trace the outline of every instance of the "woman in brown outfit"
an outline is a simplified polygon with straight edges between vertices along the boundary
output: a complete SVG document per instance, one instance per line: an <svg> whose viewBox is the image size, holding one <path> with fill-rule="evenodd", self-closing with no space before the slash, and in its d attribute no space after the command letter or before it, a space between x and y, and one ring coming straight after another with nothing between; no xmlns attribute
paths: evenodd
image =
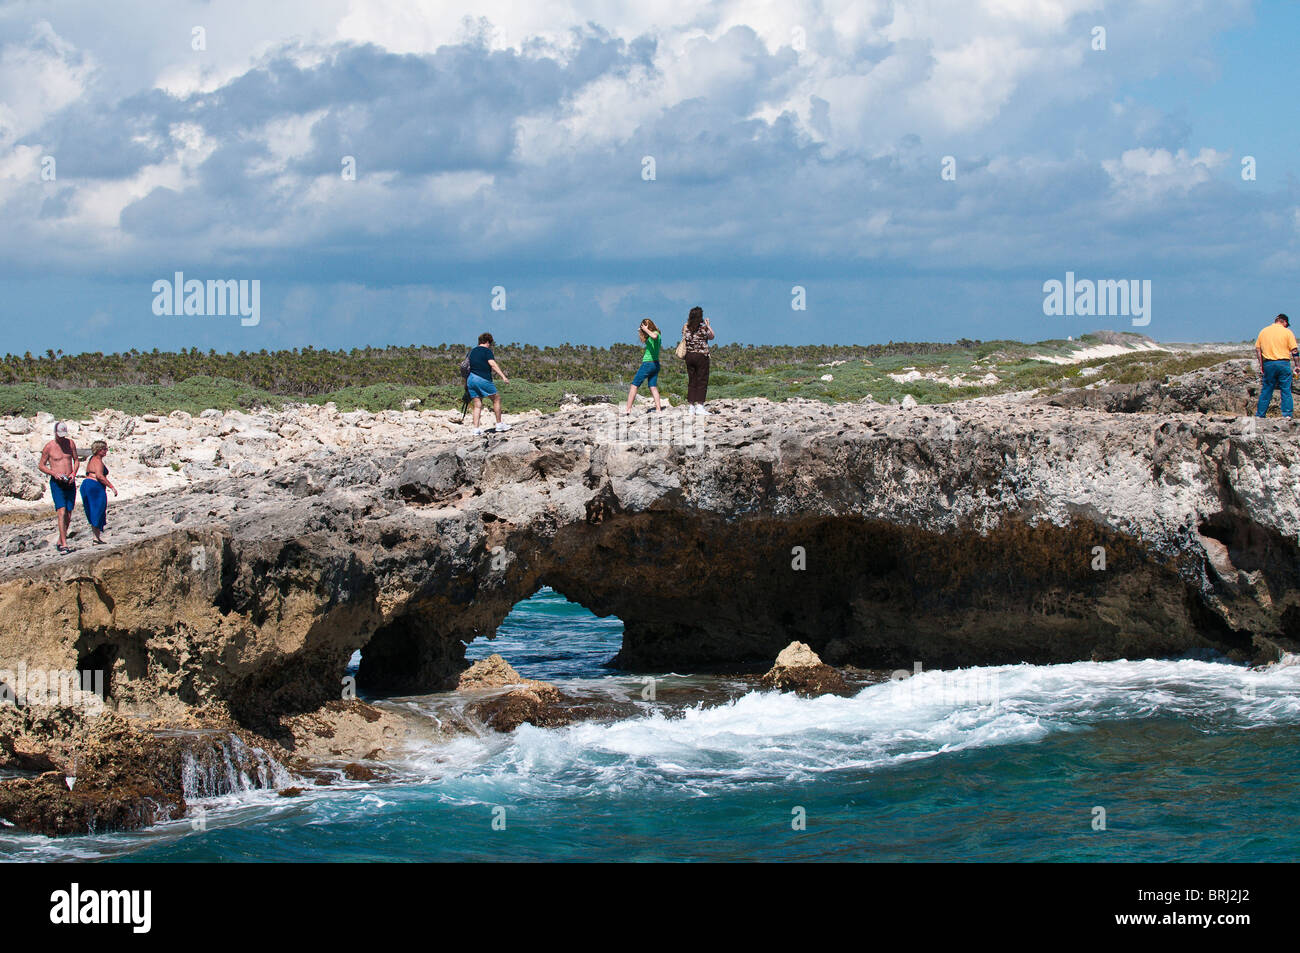
<svg viewBox="0 0 1300 953"><path fill-rule="evenodd" d="M688 321L683 328L683 339L686 349L684 360L687 368L688 382L687 397L690 415L711 415L704 407L706 396L710 366L709 343L715 336L701 307L695 306L689 313Z"/></svg>

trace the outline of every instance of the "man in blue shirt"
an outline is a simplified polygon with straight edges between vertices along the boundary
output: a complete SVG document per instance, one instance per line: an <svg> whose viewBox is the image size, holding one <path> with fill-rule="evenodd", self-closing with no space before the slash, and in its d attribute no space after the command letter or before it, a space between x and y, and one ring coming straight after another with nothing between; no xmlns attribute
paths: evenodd
<svg viewBox="0 0 1300 953"><path fill-rule="evenodd" d="M493 372L508 384L509 379L496 362L492 348L495 343L491 333L485 332L479 336L478 345L471 350L468 356L470 372L466 382L466 388L473 401L473 418L474 432L477 436L485 431L480 424L483 397L492 397L496 422L495 431L504 431L509 429L510 425L502 422L501 401L498 391L492 380Z"/></svg>

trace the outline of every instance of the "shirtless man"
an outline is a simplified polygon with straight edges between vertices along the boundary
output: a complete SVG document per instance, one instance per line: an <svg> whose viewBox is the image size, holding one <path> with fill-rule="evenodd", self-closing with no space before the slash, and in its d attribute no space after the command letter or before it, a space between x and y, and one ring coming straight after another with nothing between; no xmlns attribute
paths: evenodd
<svg viewBox="0 0 1300 953"><path fill-rule="evenodd" d="M58 534L58 552L65 554L70 552L67 542L67 533L76 500L76 479L80 464L77 456L76 445L69 437L67 423L60 422L55 425L54 438L44 446L39 463L39 470L51 477L50 486L54 501Z"/></svg>

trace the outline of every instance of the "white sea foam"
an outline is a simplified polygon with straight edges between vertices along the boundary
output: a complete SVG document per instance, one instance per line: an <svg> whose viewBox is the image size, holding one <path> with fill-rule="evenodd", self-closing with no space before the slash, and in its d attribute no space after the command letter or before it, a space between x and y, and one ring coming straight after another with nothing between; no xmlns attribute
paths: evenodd
<svg viewBox="0 0 1300 953"><path fill-rule="evenodd" d="M688 796L719 795L737 786L780 786L841 772L867 772L918 759L940 758L962 751L1038 741L1058 733L1090 730L1094 726L1160 717L1178 719L1204 731L1232 731L1300 724L1300 664L1292 657L1263 670L1201 661L1125 661L1044 666L1023 665L924 672L902 680L871 685L850 698L753 692L727 703L666 714L663 710L611 723L584 722L567 728L542 730L526 725L507 735L464 736L419 749L396 766L409 783L376 790L373 785L310 787L303 797L285 800L270 790L244 791L206 802L209 829L298 816L307 826L334 825L428 797L451 805L516 804L523 800L629 794ZM0 859L91 859L118 854L141 846L196 836L187 818L141 832L58 839L0 833Z"/></svg>
<svg viewBox="0 0 1300 953"><path fill-rule="evenodd" d="M539 796L672 787L699 794L737 783L790 783L837 771L860 771L964 750L1038 740L1054 733L1085 730L1094 725L1163 716L1182 719L1207 731L1300 723L1300 666L1281 664L1260 671L1222 663L1184 660L1027 665L928 672L868 687L853 697L802 698L789 693L753 692L724 705L691 708L680 714L657 713L610 724L584 723L554 731L521 726L506 747L485 748L480 762L466 765L468 750L459 751L462 768L451 787L467 794L479 783L495 790L514 783Z"/></svg>

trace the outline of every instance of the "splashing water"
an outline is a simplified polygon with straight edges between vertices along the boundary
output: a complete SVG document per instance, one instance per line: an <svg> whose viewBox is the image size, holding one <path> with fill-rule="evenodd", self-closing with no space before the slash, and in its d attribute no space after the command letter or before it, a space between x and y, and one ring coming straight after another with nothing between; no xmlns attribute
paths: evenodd
<svg viewBox="0 0 1300 953"><path fill-rule="evenodd" d="M241 794L247 792L289 785L293 778L281 764L260 748L251 748L232 732L228 732L206 744L197 744L185 750L182 755L182 790L187 802Z"/></svg>
<svg viewBox="0 0 1300 953"><path fill-rule="evenodd" d="M398 781L331 785L288 800L256 788L289 783L279 764L233 738L186 765L186 797L232 797L232 805L201 835L186 830L183 821L147 832L50 841L0 831L0 856L105 856L136 860L216 860L231 856L285 860L653 859L1086 860L1264 860L1293 858L1300 845L1292 819L1300 788L1291 771L1300 751L1300 664L1291 657L1265 669L1195 660L1154 660L933 671L867 686L850 697L712 691L708 703L651 706L630 717L545 730L526 725L506 736L489 732L434 741L432 732L392 762ZM529 617L485 649L502 652L524 675L557 679L566 690L628 698L628 675L612 675L599 664L617 652L620 633L543 592ZM381 704L434 724L442 697L432 696ZM723 679L671 676L664 686L722 685ZM1097 806L1106 808L1110 832L1092 829ZM558 652L567 639L580 646L578 662ZM790 822L799 810L807 817L802 831Z"/></svg>

